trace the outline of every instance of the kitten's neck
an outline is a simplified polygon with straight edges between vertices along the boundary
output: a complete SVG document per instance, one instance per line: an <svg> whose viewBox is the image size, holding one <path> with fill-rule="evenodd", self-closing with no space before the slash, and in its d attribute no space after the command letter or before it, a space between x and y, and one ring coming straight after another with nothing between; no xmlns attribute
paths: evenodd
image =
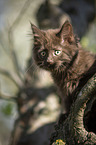
<svg viewBox="0 0 96 145"><path fill-rule="evenodd" d="M66 77L69 79L71 79L74 73L74 71L77 65L78 65L79 59L79 54L80 56L79 51L80 50L77 50L72 58L73 59L69 62L71 63L68 63L65 69L61 70L58 69L58 71L56 70L57 71L52 71L52 75L54 80L58 87L59 85L62 89L62 86L64 86L64 83L66 79ZM76 72L75 77L76 79L78 75L78 74Z"/></svg>

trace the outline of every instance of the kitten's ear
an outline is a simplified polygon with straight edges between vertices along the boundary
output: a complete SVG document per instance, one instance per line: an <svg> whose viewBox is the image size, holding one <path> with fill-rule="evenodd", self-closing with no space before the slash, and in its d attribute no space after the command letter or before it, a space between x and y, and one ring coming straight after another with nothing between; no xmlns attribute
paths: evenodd
<svg viewBox="0 0 96 145"><path fill-rule="evenodd" d="M74 41L74 37L73 30L72 26L69 21L65 21L65 22L62 26L59 32L59 33L56 34L56 36L60 38L62 43L66 40L70 43L72 43Z"/></svg>
<svg viewBox="0 0 96 145"><path fill-rule="evenodd" d="M38 28L33 24L31 22L31 26L33 33L35 41L41 42L39 41L44 39L44 35L43 31Z"/></svg>

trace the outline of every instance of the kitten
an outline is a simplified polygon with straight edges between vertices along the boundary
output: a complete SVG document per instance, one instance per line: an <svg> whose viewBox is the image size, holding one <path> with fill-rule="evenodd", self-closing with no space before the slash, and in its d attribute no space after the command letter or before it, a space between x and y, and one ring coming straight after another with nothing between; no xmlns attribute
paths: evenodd
<svg viewBox="0 0 96 145"><path fill-rule="evenodd" d="M38 28L35 25L31 24L32 30L33 30L34 40L33 56L36 63L40 68L50 71L54 81L57 86L58 90L59 88L60 95L64 104L65 112L69 112L71 104L75 99L78 93L81 89L86 83L91 76L96 72L96 56L93 54L89 52L84 50L80 47L79 43L74 35L72 26L67 20L62 26L61 28L57 29L50 29L45 31Z"/></svg>

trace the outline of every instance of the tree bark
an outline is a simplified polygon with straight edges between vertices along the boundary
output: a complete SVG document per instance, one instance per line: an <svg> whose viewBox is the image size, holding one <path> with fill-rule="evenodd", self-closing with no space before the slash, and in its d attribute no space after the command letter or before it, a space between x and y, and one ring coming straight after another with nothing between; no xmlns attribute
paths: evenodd
<svg viewBox="0 0 96 145"><path fill-rule="evenodd" d="M75 144L82 145L92 145L96 144L96 130L93 132L88 131L88 128L91 127L87 125L89 124L84 124L84 122L86 119L85 114L88 114L89 111L87 110L90 108L90 104L92 109L92 107L93 102L96 100L96 73L88 82L81 91L78 96L76 100L73 104L71 108L70 113L66 119L64 120L62 119L55 127L55 132L52 136L51 139L51 143L49 144L56 145L58 144L58 139L60 139L59 142L62 140L62 144L61 142L60 145L65 143L67 145L77 145ZM91 121L94 123L94 122L96 118L96 103L95 106L95 113L93 113L94 118L95 119ZM92 111L89 112L91 113L90 116L92 113ZM89 117L86 118L89 119ZM88 127L85 127L86 126Z"/></svg>

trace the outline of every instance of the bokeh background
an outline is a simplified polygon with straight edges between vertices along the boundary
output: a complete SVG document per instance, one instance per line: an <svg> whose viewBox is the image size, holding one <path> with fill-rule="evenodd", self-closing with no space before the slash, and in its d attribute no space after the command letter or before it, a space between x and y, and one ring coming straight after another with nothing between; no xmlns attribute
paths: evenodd
<svg viewBox="0 0 96 145"><path fill-rule="evenodd" d="M49 73L45 71L41 70L34 65L32 58L32 49L34 40L33 39L30 23L31 22L39 27L43 29L60 27L67 18L73 25L74 30L80 39L81 44L83 48L91 51L96 54L96 4L95 0L80 0L82 1L74 0L65 0L61 1L57 0L48 1L40 0L0 0L0 145L9 145L7 144L21 145L25 144L30 145L42 145L46 143L46 145L49 143L48 141L55 122L58 120L61 109L60 102L57 91L51 78Z"/></svg>

